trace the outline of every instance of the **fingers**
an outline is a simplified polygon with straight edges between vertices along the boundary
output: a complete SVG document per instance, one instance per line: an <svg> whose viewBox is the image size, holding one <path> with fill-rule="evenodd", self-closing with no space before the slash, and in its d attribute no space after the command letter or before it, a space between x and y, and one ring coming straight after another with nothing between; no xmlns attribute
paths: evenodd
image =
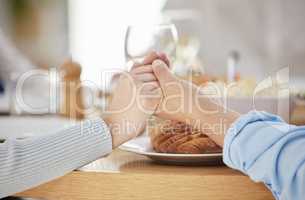
<svg viewBox="0 0 305 200"><path fill-rule="evenodd" d="M170 67L170 62L166 54L161 52L159 53L152 51L154 52L149 53L145 58L142 63L143 65L152 64L155 60L159 59L162 60L170 69L169 65Z"/></svg>
<svg viewBox="0 0 305 200"><path fill-rule="evenodd" d="M134 63L134 65L132 66L137 67L143 65L148 65L152 64L155 60L159 59L166 63L167 66L170 66L170 62L166 54L161 52L162 53L158 53L154 51L153 51L149 53L144 59L141 63Z"/></svg>
<svg viewBox="0 0 305 200"><path fill-rule="evenodd" d="M157 53L153 51L154 52L149 53L144 59L143 62L136 62L132 65L131 70L132 73L137 74L151 72L153 72L152 68L150 67L153 62L159 59L159 60L163 61L163 62L170 70L170 62L168 58L165 53Z"/></svg>
<svg viewBox="0 0 305 200"><path fill-rule="evenodd" d="M159 92L158 87L158 82L151 82L147 83L143 83L142 87L139 92L140 95L138 97L140 101L137 101L141 103L141 107L145 109L145 110L149 112L149 114L153 114L155 113L162 98L162 93Z"/></svg>
<svg viewBox="0 0 305 200"><path fill-rule="evenodd" d="M132 71L140 67L147 65L151 65L154 60L159 59L159 55L155 52L153 51L151 52L146 56L142 62L134 62L131 68L131 72Z"/></svg>
<svg viewBox="0 0 305 200"><path fill-rule="evenodd" d="M132 71L139 67L143 65L143 64L138 62L134 62L130 70Z"/></svg>
<svg viewBox="0 0 305 200"><path fill-rule="evenodd" d="M137 80L145 83L146 82L157 81L157 80L156 76L152 73L145 73L141 74L134 74L132 75L134 79L135 78Z"/></svg>
<svg viewBox="0 0 305 200"><path fill-rule="evenodd" d="M142 65L145 65L152 64L153 61L157 59L160 59L158 53L157 53L154 51L153 51L149 53L144 59L142 63Z"/></svg>
<svg viewBox="0 0 305 200"><path fill-rule="evenodd" d="M150 65L145 65L140 67L136 67L130 72L133 74L137 74L148 73L152 73L153 71L152 66Z"/></svg>
<svg viewBox="0 0 305 200"><path fill-rule="evenodd" d="M156 77L160 83L161 86L171 81L175 80L175 78L170 71L167 65L161 60L155 60L152 65L152 68L154 73Z"/></svg>
<svg viewBox="0 0 305 200"><path fill-rule="evenodd" d="M155 92L154 91L154 90L160 87L159 82L157 81L151 81L153 82L144 83L142 88L144 92L145 91L149 91L151 93L157 93ZM154 92L151 92L152 91Z"/></svg>
<svg viewBox="0 0 305 200"><path fill-rule="evenodd" d="M169 59L168 58L166 54L161 52L160 54L159 52L159 56L161 60L165 62L166 65L170 68L171 68Z"/></svg>

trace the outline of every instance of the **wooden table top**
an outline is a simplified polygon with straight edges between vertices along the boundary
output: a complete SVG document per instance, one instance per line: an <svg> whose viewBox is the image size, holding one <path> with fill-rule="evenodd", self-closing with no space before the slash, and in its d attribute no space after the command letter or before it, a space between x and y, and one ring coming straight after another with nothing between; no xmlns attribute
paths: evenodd
<svg viewBox="0 0 305 200"><path fill-rule="evenodd" d="M112 154L89 164L80 169L60 178L17 195L19 196L59 200L74 199L128 199L177 199L190 199L241 200L248 199L259 200L269 200L273 199L271 193L261 184L257 184L253 182L246 176L238 172L223 166L180 166L160 165L143 156L119 150L115 150Z"/></svg>
<svg viewBox="0 0 305 200"><path fill-rule="evenodd" d="M112 153L108 156L100 159L85 166L79 169L79 171L88 172L93 172L116 173L135 173L140 174L161 175L165 174L170 175L178 175L180 174L192 176L225 175L230 175L232 176L237 175L241 175L238 171L232 170L227 167L223 166L186 166L166 165L157 163L150 159L145 156L133 153L128 152L118 149Z"/></svg>

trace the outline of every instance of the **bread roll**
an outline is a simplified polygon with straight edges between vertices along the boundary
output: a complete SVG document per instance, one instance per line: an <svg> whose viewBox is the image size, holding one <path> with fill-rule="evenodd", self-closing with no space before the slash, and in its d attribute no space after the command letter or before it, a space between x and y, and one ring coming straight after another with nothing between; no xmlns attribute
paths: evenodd
<svg viewBox="0 0 305 200"><path fill-rule="evenodd" d="M182 122L173 121L169 120L159 120L159 122L155 122L150 124L149 131L151 142L153 147L156 152L165 153L172 153L191 154L214 153L222 151L220 147L210 139L203 133Z"/></svg>

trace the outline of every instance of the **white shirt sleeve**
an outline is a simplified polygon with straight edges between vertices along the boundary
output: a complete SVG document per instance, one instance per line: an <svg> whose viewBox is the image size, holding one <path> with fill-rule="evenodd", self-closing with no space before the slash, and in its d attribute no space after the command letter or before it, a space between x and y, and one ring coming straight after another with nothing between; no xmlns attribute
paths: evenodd
<svg viewBox="0 0 305 200"><path fill-rule="evenodd" d="M110 132L105 122L100 119L84 121L65 129L53 133L46 136L24 138L22 139L4 139L0 140L0 199L7 196L26 190L44 183L64 175L103 156L109 154L112 150L112 140Z"/></svg>

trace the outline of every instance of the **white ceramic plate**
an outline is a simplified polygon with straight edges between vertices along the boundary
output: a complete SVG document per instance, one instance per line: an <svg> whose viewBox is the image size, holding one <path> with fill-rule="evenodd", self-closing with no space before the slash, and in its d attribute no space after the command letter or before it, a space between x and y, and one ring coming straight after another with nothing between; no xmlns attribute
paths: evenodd
<svg viewBox="0 0 305 200"><path fill-rule="evenodd" d="M184 165L221 165L222 163L222 153L197 154L178 154L162 153L158 153L154 151L150 143L150 140L148 136L144 135L136 138L120 146L120 149L131 152L146 156L157 162L165 164Z"/></svg>

